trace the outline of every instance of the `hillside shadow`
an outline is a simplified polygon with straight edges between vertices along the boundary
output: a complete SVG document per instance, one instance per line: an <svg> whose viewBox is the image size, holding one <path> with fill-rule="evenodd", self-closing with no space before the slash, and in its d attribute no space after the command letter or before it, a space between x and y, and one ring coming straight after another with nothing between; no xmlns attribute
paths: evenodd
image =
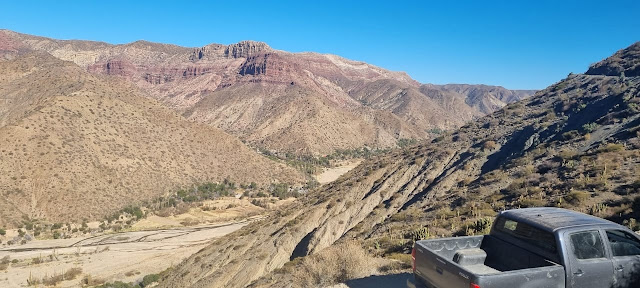
<svg viewBox="0 0 640 288"><path fill-rule="evenodd" d="M358 279L351 280L344 283L343 284L350 288L376 288L399 287L407 287L407 280L413 278L413 275L410 273L399 273L401 274L380 275L376 275Z"/></svg>
<svg viewBox="0 0 640 288"><path fill-rule="evenodd" d="M526 144L530 137L535 134L535 130L533 126L529 125L520 130L514 132L507 142L496 152L488 156L486 161L481 168L481 173L487 173L496 169L502 164L511 159L521 156L525 149Z"/></svg>

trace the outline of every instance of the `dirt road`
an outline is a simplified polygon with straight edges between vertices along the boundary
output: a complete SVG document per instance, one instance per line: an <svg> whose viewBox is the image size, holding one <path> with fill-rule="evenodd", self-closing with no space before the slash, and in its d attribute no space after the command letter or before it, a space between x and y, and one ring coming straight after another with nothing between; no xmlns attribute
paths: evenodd
<svg viewBox="0 0 640 288"><path fill-rule="evenodd" d="M11 246L0 249L0 259L8 255L11 260L17 259L17 263L12 263L6 271L0 271L0 287L27 287L27 279L31 277L39 279L46 276L58 275L75 267L82 268L82 274L112 282L116 280L126 282L138 281L145 275L162 271L179 263L185 258L203 248L211 239L219 237L237 230L246 225L248 221L222 224L196 226L192 227L150 231L127 232L80 238L52 240L36 240L24 245ZM81 276L76 279L62 282L58 287L79 287Z"/></svg>

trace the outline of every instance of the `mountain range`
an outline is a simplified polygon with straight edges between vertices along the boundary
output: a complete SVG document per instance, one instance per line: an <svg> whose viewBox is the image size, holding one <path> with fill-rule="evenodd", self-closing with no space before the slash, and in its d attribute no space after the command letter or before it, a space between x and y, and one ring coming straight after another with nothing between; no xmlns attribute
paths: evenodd
<svg viewBox="0 0 640 288"><path fill-rule="evenodd" d="M475 85L436 85L419 83L404 73L389 71L366 63L348 60L335 55L312 53L291 53L273 49L263 42L245 41L229 45L214 44L193 48L142 41L119 45L88 41L58 40L22 34L0 29L0 49L6 51L44 51L62 60L72 62L95 75L108 75L123 79L137 87L148 96L157 100L189 120L206 124L224 130L252 146L266 149L272 152L287 152L299 155L327 155L339 149L371 148L378 149L395 147L399 139L429 139L446 130L452 130L468 122L499 109L505 105L532 95L536 91L524 90L509 90L497 86Z"/></svg>
<svg viewBox="0 0 640 288"><path fill-rule="evenodd" d="M50 221L100 219L125 206L152 200L185 185L226 179L245 184L252 182L265 186L275 182L301 185L308 181L299 171L258 155L255 148L278 152L319 155L329 154L339 149L395 147L399 139L427 139L498 109L506 104L530 96L534 91L511 91L501 87L480 85L442 85L420 84L404 73L391 71L336 56L313 53L290 53L272 49L265 43L250 41L229 45L210 44L196 49L142 41L120 45L78 40L57 40L0 29L0 131L0 187L3 194L0 203L0 226L12 227L24 219L46 219Z"/></svg>

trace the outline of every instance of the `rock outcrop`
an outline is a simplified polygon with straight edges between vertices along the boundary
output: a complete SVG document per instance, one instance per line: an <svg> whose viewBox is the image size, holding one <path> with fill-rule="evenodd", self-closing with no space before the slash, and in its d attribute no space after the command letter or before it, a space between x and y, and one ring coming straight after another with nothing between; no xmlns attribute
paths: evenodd
<svg viewBox="0 0 640 288"><path fill-rule="evenodd" d="M228 45L224 52L224 56L232 58L248 58L257 54L270 51L271 49L266 43L254 41L242 41L235 44Z"/></svg>
<svg viewBox="0 0 640 288"><path fill-rule="evenodd" d="M102 73L108 75L114 75L118 76L129 77L133 76L136 71L136 67L132 64L124 60L110 60L102 64L98 64L88 67L89 71L93 72Z"/></svg>

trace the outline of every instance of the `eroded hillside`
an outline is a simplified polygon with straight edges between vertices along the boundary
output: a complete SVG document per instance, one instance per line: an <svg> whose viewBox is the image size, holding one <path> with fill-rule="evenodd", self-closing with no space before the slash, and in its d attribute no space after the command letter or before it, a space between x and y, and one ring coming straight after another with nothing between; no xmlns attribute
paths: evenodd
<svg viewBox="0 0 640 288"><path fill-rule="evenodd" d="M205 181L223 181L226 177L237 183L255 182L265 186L274 182L301 183L306 180L294 169L267 159L250 150L236 138L210 126L190 122L146 96L139 89L120 80L93 75L71 62L62 61L44 52L13 52L0 62L0 93L3 97L0 108L0 227L10 227L23 219L45 219L49 221L75 221L99 219L120 209L164 194L179 186Z"/></svg>
<svg viewBox="0 0 640 288"><path fill-rule="evenodd" d="M293 287L301 285L291 277L305 260L289 261L310 254L322 253L323 249L343 240L357 239L373 254L385 257L398 253L406 253L414 240L436 236L485 233L495 212L508 208L536 206L559 206L594 214L633 226L638 215L638 163L640 159L640 105L640 77L627 75L571 75L528 99L518 102L449 134L436 138L430 143L394 151L367 161L338 180L306 195L294 207L218 240L177 266L161 283L161 287L243 287L252 283L256 286ZM619 60L609 58L594 67L638 62L637 44L615 54ZM620 65L631 71L636 66Z"/></svg>

